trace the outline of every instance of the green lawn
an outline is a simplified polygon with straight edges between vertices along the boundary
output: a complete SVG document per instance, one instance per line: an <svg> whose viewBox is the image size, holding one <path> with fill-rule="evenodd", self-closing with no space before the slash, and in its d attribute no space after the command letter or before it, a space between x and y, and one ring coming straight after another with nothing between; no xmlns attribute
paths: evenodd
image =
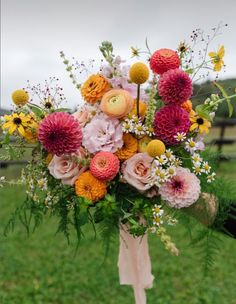
<svg viewBox="0 0 236 304"><path fill-rule="evenodd" d="M35 233L28 237L20 224L16 226L16 230L7 237L0 236L0 304L7 304L119 304L133 304L133 298L132 289L127 286L120 286L117 269L118 239L114 239L107 260L103 263L104 255L100 240L95 240L91 231L86 231L86 237L82 242L75 257L75 239L72 235L72 243L68 246L66 241L62 235L55 234L57 224L55 218L46 218L42 224ZM222 235L221 250L216 257L215 265L208 277L204 277L199 256L199 249L189 247L184 228L177 226L172 228L173 239L181 251L180 257L175 257L170 255L155 236L150 236L150 252L152 260L153 273L156 278L152 289L147 292L149 304L236 304L236 290L235 286L236 278L236 261L235 257L236 249L236 241ZM3 229L13 209L20 204L24 197L24 190L20 187L12 187L10 188L0 189L1 210L0 215L0 225ZM236 162L226 163L220 165L220 173L235 178ZM15 175L14 171L7 171L9 176ZM7 173L1 169L0 175Z"/></svg>

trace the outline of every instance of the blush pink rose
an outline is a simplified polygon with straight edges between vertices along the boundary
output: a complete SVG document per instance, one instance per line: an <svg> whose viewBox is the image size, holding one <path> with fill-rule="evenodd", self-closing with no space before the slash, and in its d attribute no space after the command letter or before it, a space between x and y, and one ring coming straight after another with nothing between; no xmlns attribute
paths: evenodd
<svg viewBox="0 0 236 304"><path fill-rule="evenodd" d="M151 174L151 164L153 160L154 159L145 153L137 153L123 163L121 170L123 177L126 182L134 187L141 192L147 191L148 190L152 187L151 182L152 179Z"/></svg>
<svg viewBox="0 0 236 304"><path fill-rule="evenodd" d="M85 151L82 147L77 151L78 152L71 155L63 155L59 157L55 155L52 159L48 166L49 171L52 176L56 179L60 179L62 183L62 184L69 185L73 186L75 182L81 173L82 173L88 168L85 166L83 166L76 161L76 160L80 160L85 158Z"/></svg>
<svg viewBox="0 0 236 304"><path fill-rule="evenodd" d="M84 127L86 124L90 119L90 114L88 110L88 109L85 108L85 107L80 110L72 114L79 123L81 127Z"/></svg>

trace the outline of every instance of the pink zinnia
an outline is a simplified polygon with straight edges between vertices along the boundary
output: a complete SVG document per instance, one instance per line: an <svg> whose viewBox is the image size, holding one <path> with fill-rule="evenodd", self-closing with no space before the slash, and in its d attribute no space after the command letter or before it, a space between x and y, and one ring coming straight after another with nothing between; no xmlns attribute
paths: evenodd
<svg viewBox="0 0 236 304"><path fill-rule="evenodd" d="M177 68L178 69L175 69L169 70L162 75L159 81L158 86L158 90L159 94L165 103L176 103L180 104L184 102L190 98L192 94L193 90L192 85L192 81L187 73Z"/></svg>
<svg viewBox="0 0 236 304"><path fill-rule="evenodd" d="M64 154L68 154L73 153L77 151L81 145L82 141L82 133L80 125L78 121L71 115L67 113L61 112L56 112L51 114L50 114L43 119L39 126L38 137L40 141L44 147L47 151L58 156Z"/></svg>
<svg viewBox="0 0 236 304"><path fill-rule="evenodd" d="M90 170L91 172L97 179L105 181L109 181L113 179L117 174L119 170L119 166L120 164L119 160L117 156L109 152L107 152L101 151L96 154L91 161L90 166Z"/></svg>
<svg viewBox="0 0 236 304"><path fill-rule="evenodd" d="M180 167L176 169L176 174L171 180L164 183L159 189L159 194L161 195L162 199L166 201L169 206L175 208L184 208L190 206L198 200L201 190L200 186L200 182L196 175L190 172L189 169Z"/></svg>
<svg viewBox="0 0 236 304"><path fill-rule="evenodd" d="M178 133L188 133L190 125L189 115L188 112L181 108L180 106L176 105L173 105L169 106L165 106L158 111L155 115L154 123L153 128L154 126L154 132L157 138L161 139L165 144L172 145L179 144L179 143L175 138L174 136Z"/></svg>

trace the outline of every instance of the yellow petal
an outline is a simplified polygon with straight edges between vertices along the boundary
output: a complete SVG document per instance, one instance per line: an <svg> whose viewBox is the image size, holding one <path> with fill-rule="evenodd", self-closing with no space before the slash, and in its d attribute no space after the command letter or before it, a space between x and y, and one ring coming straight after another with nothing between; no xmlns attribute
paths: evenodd
<svg viewBox="0 0 236 304"><path fill-rule="evenodd" d="M21 136L25 136L25 131L22 125L19 125L18 127L18 131Z"/></svg>
<svg viewBox="0 0 236 304"><path fill-rule="evenodd" d="M218 55L214 52L209 52L208 55L209 57L213 58L217 56Z"/></svg>
<svg viewBox="0 0 236 304"><path fill-rule="evenodd" d="M222 67L222 66L221 62L216 62L218 63L215 63L214 67L214 71L220 71Z"/></svg>
<svg viewBox="0 0 236 304"><path fill-rule="evenodd" d="M198 129L198 125L199 124L195 123L193 124L192 124L189 130L192 131L196 129L197 127Z"/></svg>
<svg viewBox="0 0 236 304"><path fill-rule="evenodd" d="M10 121L7 122L2 125L3 130L4 129L6 129L10 128L11 124L12 126L12 122Z"/></svg>
<svg viewBox="0 0 236 304"><path fill-rule="evenodd" d="M8 134L12 134L16 129L18 127L14 124L12 124L8 131L10 133Z"/></svg>
<svg viewBox="0 0 236 304"><path fill-rule="evenodd" d="M218 56L222 59L223 58L225 54L225 50L223 45L222 45L219 50L218 52Z"/></svg>

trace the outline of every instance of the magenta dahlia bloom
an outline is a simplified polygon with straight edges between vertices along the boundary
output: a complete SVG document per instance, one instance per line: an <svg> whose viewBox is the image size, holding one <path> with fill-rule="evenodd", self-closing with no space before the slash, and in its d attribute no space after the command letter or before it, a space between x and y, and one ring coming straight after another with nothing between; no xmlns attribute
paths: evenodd
<svg viewBox="0 0 236 304"><path fill-rule="evenodd" d="M162 75L159 81L158 86L158 90L159 94L165 103L169 104L180 104L184 102L190 98L193 92L192 83L192 81L187 73L177 68L178 69L173 69L169 70Z"/></svg>
<svg viewBox="0 0 236 304"><path fill-rule="evenodd" d="M161 139L164 143L168 145L172 145L179 144L179 142L173 137L179 133L188 133L190 125L189 115L188 112L177 105L168 105L170 106L165 106L158 111L155 115L153 127L154 128L154 132L157 138Z"/></svg>
<svg viewBox="0 0 236 304"><path fill-rule="evenodd" d="M190 172L189 169L178 167L176 170L176 174L171 180L164 183L159 189L159 194L161 195L162 199L166 201L169 206L175 208L182 208L190 206L198 200L201 190L200 184L200 180L196 176L196 175Z"/></svg>
<svg viewBox="0 0 236 304"><path fill-rule="evenodd" d="M47 151L58 156L64 154L68 154L73 153L77 151L81 145L82 141L82 131L79 122L71 115L67 113L61 112L57 112L50 114L43 119L39 126L38 137L40 141L44 147Z"/></svg>

